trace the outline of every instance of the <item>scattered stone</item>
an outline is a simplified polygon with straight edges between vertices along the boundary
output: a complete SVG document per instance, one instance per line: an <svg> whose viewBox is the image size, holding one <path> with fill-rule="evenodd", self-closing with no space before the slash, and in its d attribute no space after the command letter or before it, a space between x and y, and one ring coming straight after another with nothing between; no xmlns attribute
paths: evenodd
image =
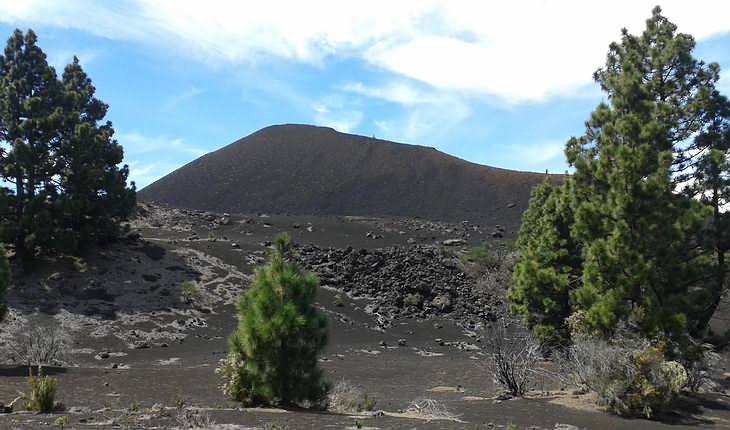
<svg viewBox="0 0 730 430"><path fill-rule="evenodd" d="M406 339L398 339L397 344L398 342L398 346L404 347L408 344L407 343Z"/></svg>
<svg viewBox="0 0 730 430"><path fill-rule="evenodd" d="M446 314L463 322L480 321L484 314L498 308L501 295L498 291L491 292L477 286L476 281L465 272L458 260L458 255L447 248L433 245L398 246L371 250L347 248L323 248L308 244L293 246L293 258L307 270L317 274L322 284L335 287L341 292L356 299L363 298L370 300L369 305L364 305L366 312L377 316L379 326L384 329L396 318L405 317L424 319Z"/></svg>
<svg viewBox="0 0 730 430"><path fill-rule="evenodd" d="M92 412L91 408L87 406L72 406L68 408L66 412L70 414L91 414Z"/></svg>
<svg viewBox="0 0 730 430"><path fill-rule="evenodd" d="M465 245L467 240L456 238L453 239L447 239L443 241L442 240L442 245L447 246L456 246Z"/></svg>
<svg viewBox="0 0 730 430"><path fill-rule="evenodd" d="M383 340L382 339L379 343L380 346L383 347L387 347L387 345L385 341Z"/></svg>

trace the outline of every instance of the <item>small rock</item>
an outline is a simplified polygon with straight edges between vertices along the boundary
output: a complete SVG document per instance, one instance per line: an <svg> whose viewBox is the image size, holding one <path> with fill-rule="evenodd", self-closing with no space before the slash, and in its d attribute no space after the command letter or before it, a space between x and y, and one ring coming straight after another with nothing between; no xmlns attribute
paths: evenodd
<svg viewBox="0 0 730 430"><path fill-rule="evenodd" d="M441 312L445 312L450 310L452 306L452 302L450 296L446 294L442 294L433 299L432 304L435 307Z"/></svg>
<svg viewBox="0 0 730 430"><path fill-rule="evenodd" d="M91 408L87 406L72 406L67 409L68 414L91 414Z"/></svg>
<svg viewBox="0 0 730 430"><path fill-rule="evenodd" d="M398 339L398 346L404 347L408 344L407 343L406 339Z"/></svg>
<svg viewBox="0 0 730 430"><path fill-rule="evenodd" d="M442 240L442 245L447 246L457 246L466 244L466 241L463 239L456 238L454 239L447 239L443 241Z"/></svg>
<svg viewBox="0 0 730 430"><path fill-rule="evenodd" d="M384 341L380 341L379 345L382 347L387 347L387 345L385 341L383 340Z"/></svg>
<svg viewBox="0 0 730 430"><path fill-rule="evenodd" d="M240 245L238 243L234 242L232 242L231 245L232 248L240 248Z"/></svg>

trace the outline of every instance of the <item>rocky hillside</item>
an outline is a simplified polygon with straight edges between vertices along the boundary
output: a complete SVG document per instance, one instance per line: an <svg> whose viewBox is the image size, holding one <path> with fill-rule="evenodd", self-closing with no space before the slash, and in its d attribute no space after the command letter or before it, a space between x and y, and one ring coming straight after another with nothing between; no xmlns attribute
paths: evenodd
<svg viewBox="0 0 730 430"><path fill-rule="evenodd" d="M448 155L428 147L395 143L367 137L341 133L329 128L301 125L280 125L266 128L196 160L171 173L140 191L140 200L157 201L179 207L227 212L252 213L259 212L310 215L327 215L403 216L452 221L469 220L515 227L527 205L531 188L544 179L544 174L512 171L471 163Z"/></svg>

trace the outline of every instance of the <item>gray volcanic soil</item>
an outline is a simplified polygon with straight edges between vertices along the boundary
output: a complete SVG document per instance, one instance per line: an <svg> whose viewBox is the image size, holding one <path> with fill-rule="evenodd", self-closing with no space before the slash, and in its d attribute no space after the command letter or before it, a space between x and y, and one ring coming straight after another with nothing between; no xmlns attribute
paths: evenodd
<svg viewBox="0 0 730 430"><path fill-rule="evenodd" d="M74 340L62 366L47 369L60 381L59 399L66 407L72 428L171 428L177 426L175 405L183 398L187 409L204 408L217 423L237 424L239 428L261 428L268 423L286 424L290 429L353 428L357 418L369 429L450 429L503 428L507 423L553 429L558 422L593 429L730 428L730 401L726 394L713 394L687 400L686 408L662 422L621 419L593 410L582 396L572 395L547 378L538 378L535 394L526 399L497 400L480 339L479 327L503 316L502 291L489 291L477 298L478 282L459 264L458 255L473 246L492 239L495 225L437 223L414 219L314 216L227 215L141 204L128 239L91 251L85 258L68 258L45 262L35 274L15 284L8 295L10 313L0 329L0 348L14 336L40 324L63 327ZM295 257L323 278L317 305L330 317L330 341L320 360L328 379L334 383L343 378L363 388L375 398L383 416L364 414L355 416L303 410L241 409L222 394L214 368L226 352L226 337L236 326L233 304L249 285L253 268L264 261L273 235L287 230L295 244ZM1 366L0 402L8 403L26 389L27 369L21 365ZM429 420L402 413L412 400L425 397L441 401L456 416L450 420ZM0 414L0 429L51 428L56 415ZM191 297L180 285L191 281L200 291ZM10 363L14 357L7 353L4 361Z"/></svg>

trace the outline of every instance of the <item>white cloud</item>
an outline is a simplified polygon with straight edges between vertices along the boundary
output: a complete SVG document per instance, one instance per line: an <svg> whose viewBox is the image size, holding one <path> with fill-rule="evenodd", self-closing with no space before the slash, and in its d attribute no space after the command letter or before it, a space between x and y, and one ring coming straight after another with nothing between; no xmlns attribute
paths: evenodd
<svg viewBox="0 0 730 430"><path fill-rule="evenodd" d="M539 101L553 96L573 94L590 82L592 72L602 64L609 43L618 38L621 26L638 33L657 0L621 0L600 3L575 0L528 0L517 2L487 2L475 0L419 0L352 2L332 0L244 2L209 0L205 2L173 0L134 0L113 3L88 0L0 0L0 22L74 28L101 36L154 45L212 64L254 64L271 56L318 65L329 56L355 57L396 74L414 79L441 89L487 95L512 103ZM665 14L683 30L701 39L730 31L730 3L725 0L667 0L662 2Z"/></svg>

